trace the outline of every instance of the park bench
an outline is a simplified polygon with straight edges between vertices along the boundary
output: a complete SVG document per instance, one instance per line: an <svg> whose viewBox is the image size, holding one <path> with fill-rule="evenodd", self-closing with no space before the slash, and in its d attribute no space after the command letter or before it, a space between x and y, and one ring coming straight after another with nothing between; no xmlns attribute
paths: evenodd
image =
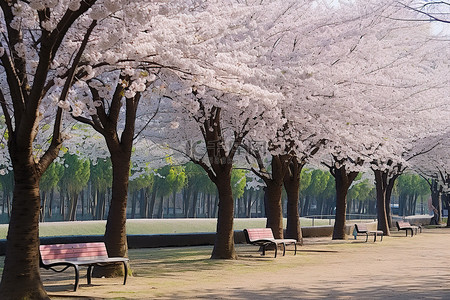
<svg viewBox="0 0 450 300"><path fill-rule="evenodd" d="M79 280L79 266L87 266L87 283L91 285L92 267L95 266L102 266L117 263L123 263L124 269L124 285L126 284L128 269L128 258L122 257L108 257L106 247L103 242L95 242L91 243L61 244L44 245L40 245L40 267L57 272L62 272L71 267L73 267L75 271L75 280L74 291L77 291Z"/></svg>
<svg viewBox="0 0 450 300"><path fill-rule="evenodd" d="M375 230L368 230L367 225L368 224L362 223L356 223L355 226L356 234L365 234L366 236L366 243L368 240L368 236L371 234L375 235L374 236L374 243L376 240L377 236L380 236L380 241L382 241L383 237L383 231ZM355 234L355 238L356 240L356 236Z"/></svg>
<svg viewBox="0 0 450 300"><path fill-rule="evenodd" d="M411 225L409 222L405 221L396 221L396 225L398 230L405 230L406 236L408 236L408 232L409 230L411 234L411 238L413 235L415 230L416 235L420 229L420 232L422 232L422 227L420 226Z"/></svg>
<svg viewBox="0 0 450 300"><path fill-rule="evenodd" d="M274 246L275 250L275 254L274 257L277 257L277 251L280 244L283 248L283 256L285 255L286 245L294 244L295 248L294 255L296 255L297 249L297 241L294 239L275 239L271 228L254 228L250 229L244 229L244 233L247 243L260 246L262 249L262 255L265 255L266 247L270 245Z"/></svg>

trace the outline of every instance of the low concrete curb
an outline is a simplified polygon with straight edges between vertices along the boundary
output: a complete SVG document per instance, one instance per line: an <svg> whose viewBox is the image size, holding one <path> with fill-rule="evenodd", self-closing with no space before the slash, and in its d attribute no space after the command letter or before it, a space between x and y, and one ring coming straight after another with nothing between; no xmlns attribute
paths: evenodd
<svg viewBox="0 0 450 300"><path fill-rule="evenodd" d="M128 235L127 239L129 249L144 248L173 247L191 246L214 245L215 233L211 232L207 232L205 233L191 233L169 234L137 235ZM41 244L59 244L72 243L95 242L103 241L103 235L94 235L84 236L78 235L76 236L41 237L40 240ZM314 227L302 227L302 231L303 237L316 237L331 236L333 230L333 226L318 226ZM242 229L234 232L235 244L246 243ZM5 255L6 247L6 240L0 240L0 255Z"/></svg>

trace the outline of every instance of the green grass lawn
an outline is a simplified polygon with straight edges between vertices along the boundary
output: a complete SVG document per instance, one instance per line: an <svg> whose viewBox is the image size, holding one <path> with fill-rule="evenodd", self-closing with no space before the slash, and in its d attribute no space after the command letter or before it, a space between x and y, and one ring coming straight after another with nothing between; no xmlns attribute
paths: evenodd
<svg viewBox="0 0 450 300"><path fill-rule="evenodd" d="M127 222L127 234L167 234L180 233L203 232L215 232L217 219L129 219ZM40 237L51 236L84 235L104 235L106 221L75 221L73 222L46 222L40 224ZM243 219L235 219L234 224L234 230L240 230L247 228L265 227L265 218ZM8 224L0 224L0 239L5 239L7 234ZM311 226L311 220L302 218L301 221L301 226ZM315 226L328 224L328 220L315 220Z"/></svg>

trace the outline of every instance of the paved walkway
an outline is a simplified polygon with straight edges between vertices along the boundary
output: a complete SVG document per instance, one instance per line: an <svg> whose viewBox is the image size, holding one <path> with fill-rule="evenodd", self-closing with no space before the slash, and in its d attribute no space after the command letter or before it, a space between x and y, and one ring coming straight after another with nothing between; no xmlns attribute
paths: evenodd
<svg viewBox="0 0 450 300"><path fill-rule="evenodd" d="M85 285L85 278L80 278L81 286L77 292L71 292L72 276L60 278L54 273L43 273L44 283L53 299L268 299L428 299L450 299L450 270L448 264L450 257L450 228L424 229L423 233L413 237L405 237L404 232L395 232L381 242L365 242L362 236L358 240L332 241L328 238L307 239L296 256L289 252L283 257L273 258L270 251L266 257L262 257L256 252L257 247L245 245L238 245L237 250L241 258L235 261L217 261L208 259L212 247L153 249L130 250L130 256L135 274L124 287L120 283L121 279L93 279L94 286Z"/></svg>

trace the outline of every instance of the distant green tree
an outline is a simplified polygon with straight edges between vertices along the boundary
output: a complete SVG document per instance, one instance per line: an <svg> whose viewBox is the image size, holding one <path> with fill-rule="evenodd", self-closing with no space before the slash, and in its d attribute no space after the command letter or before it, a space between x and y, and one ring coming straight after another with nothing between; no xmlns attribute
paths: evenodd
<svg viewBox="0 0 450 300"><path fill-rule="evenodd" d="M150 206L149 196L153 187L154 181L154 171L147 167L137 176L131 176L128 188L129 192L132 196L131 203L132 207L131 218L134 218L136 209L137 200L139 200L140 206L140 216L143 218L149 218Z"/></svg>
<svg viewBox="0 0 450 300"><path fill-rule="evenodd" d="M67 195L68 201L68 208L69 210L67 214L64 214L66 220L72 221L76 220L76 210L78 202L78 197L80 193L87 185L90 175L90 164L89 160L80 158L77 155L66 153L63 158L64 158L64 172L61 178L61 195Z"/></svg>
<svg viewBox="0 0 450 300"><path fill-rule="evenodd" d="M235 204L237 205L237 209L235 210L235 214L239 217L245 214L245 206L243 196L245 191L246 183L246 171L239 169L233 169L232 172L231 177L231 181L232 193L235 200ZM208 202L211 203L211 201Z"/></svg>
<svg viewBox="0 0 450 300"><path fill-rule="evenodd" d="M45 220L46 214L50 219L53 213L52 208L53 210L54 191L56 187L57 187L64 172L64 166L54 160L43 174L40 181L41 201L41 221ZM50 194L50 198L47 206L47 195Z"/></svg>
<svg viewBox="0 0 450 300"><path fill-rule="evenodd" d="M6 214L8 219L9 219L11 211L11 202L13 194L14 186L14 174L12 170L2 175L0 175L0 183L1 189L3 193L2 214ZM1 170L3 168L1 167L0 167Z"/></svg>
<svg viewBox="0 0 450 300"><path fill-rule="evenodd" d="M172 194L175 198L176 193L182 189L186 182L187 178L183 166L177 166L167 165L157 170L157 174L155 175L155 179L154 184L158 195L160 200L158 214L158 218L163 218L164 214L164 198ZM168 199L167 207L167 211L169 211L169 199ZM174 207L173 212L175 212L175 202Z"/></svg>
<svg viewBox="0 0 450 300"><path fill-rule="evenodd" d="M183 206L184 216L193 218L197 217L197 211L199 195L200 193L212 195L217 195L217 190L214 184L208 176L204 169L198 165L191 162L188 162L185 166L185 172L187 179L186 184L183 189ZM214 216L216 209L215 204L209 216Z"/></svg>
<svg viewBox="0 0 450 300"><path fill-rule="evenodd" d="M398 177L396 191L399 198L399 215L405 216L408 215L413 215L416 213L416 209L417 201L419 198L423 200L426 196L430 194L429 185L423 178L416 174L403 174Z"/></svg>
<svg viewBox="0 0 450 300"><path fill-rule="evenodd" d="M100 159L95 162L90 162L90 172L89 179L91 186L91 202L90 209L94 219L100 220L104 219L106 207L106 198L107 191L111 188L112 182L112 164L110 158L106 159Z"/></svg>
<svg viewBox="0 0 450 300"><path fill-rule="evenodd" d="M319 169L314 169L311 173L311 179L310 183L304 192L305 196L305 202L303 208L303 214L304 216L309 214L312 201L319 202L323 200L318 200L321 193L325 190L330 179L330 173Z"/></svg>
<svg viewBox="0 0 450 300"><path fill-rule="evenodd" d="M375 186L370 183L368 179L360 181L353 185L349 190L347 198L351 200L348 206L349 208L351 207L350 203L353 204L353 212L360 214L368 212L368 207L369 199L374 195L373 193ZM356 180L359 180L358 176Z"/></svg>

